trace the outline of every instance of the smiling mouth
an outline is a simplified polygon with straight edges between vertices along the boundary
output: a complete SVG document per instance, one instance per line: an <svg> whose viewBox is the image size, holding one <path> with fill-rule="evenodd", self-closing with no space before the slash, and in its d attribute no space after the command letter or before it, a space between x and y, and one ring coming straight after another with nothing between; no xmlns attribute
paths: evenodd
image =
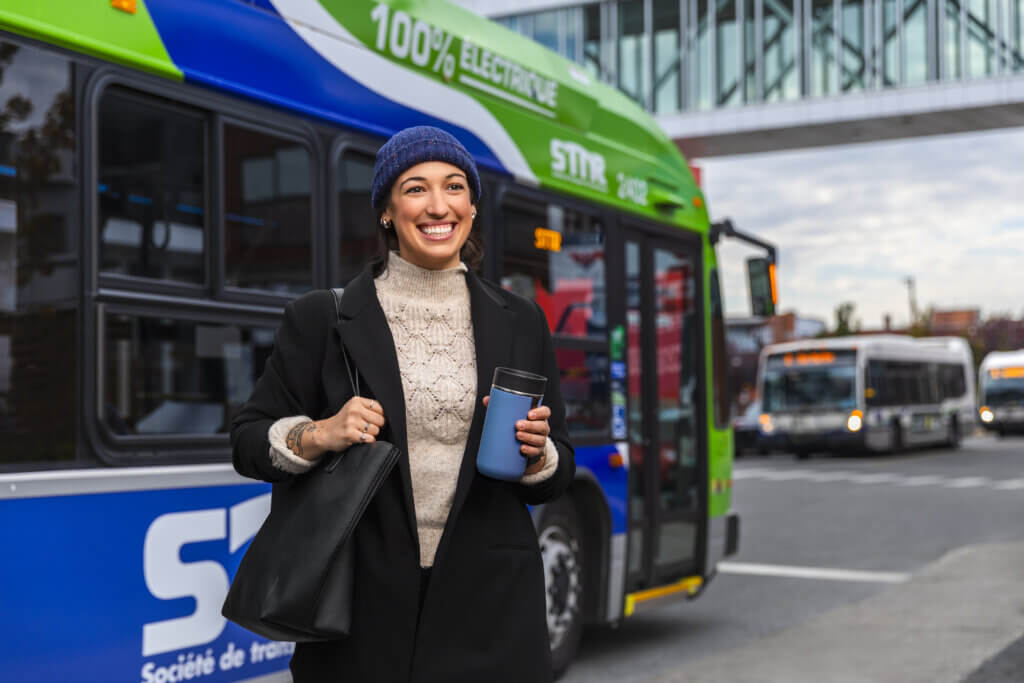
<svg viewBox="0 0 1024 683"><path fill-rule="evenodd" d="M417 229L429 239L443 239L453 234L456 227L455 223L438 224L418 225Z"/></svg>

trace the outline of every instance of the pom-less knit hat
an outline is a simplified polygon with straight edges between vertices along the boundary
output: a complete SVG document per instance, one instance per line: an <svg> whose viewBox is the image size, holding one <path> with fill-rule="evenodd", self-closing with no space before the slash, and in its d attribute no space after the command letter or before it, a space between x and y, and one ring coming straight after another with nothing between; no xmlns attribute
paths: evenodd
<svg viewBox="0 0 1024 683"><path fill-rule="evenodd" d="M382 208L393 184L404 171L417 164L429 161L442 161L456 166L466 174L474 203L481 197L481 183L475 162L463 145L448 132L432 126L417 126L404 129L393 135L377 152L371 189L371 201L375 209Z"/></svg>

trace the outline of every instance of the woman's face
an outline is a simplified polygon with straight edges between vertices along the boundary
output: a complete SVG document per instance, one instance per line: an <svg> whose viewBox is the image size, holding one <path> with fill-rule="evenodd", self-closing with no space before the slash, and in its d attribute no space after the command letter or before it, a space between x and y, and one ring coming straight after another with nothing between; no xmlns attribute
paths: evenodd
<svg viewBox="0 0 1024 683"><path fill-rule="evenodd" d="M439 270L456 267L460 263L459 253L471 231L475 211L465 173L457 167L446 162L430 161L415 165L400 175L392 187L389 205L381 217L393 225L398 240L400 256L407 261L423 268Z"/></svg>

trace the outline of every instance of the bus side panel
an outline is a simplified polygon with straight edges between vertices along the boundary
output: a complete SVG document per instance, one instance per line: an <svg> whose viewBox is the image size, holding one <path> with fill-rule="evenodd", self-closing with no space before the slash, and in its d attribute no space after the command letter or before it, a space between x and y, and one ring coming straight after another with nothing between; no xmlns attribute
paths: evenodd
<svg viewBox="0 0 1024 683"><path fill-rule="evenodd" d="M609 510L612 536L625 533L627 525L627 485L628 473L626 467L629 459L622 453L623 466L619 467L611 465L611 458L621 453L615 445L592 446L575 448L575 457L578 477L581 472L590 471L600 486Z"/></svg>
<svg viewBox="0 0 1024 683"><path fill-rule="evenodd" d="M0 638L5 650L3 679L24 683L62 681L148 682L174 680L233 681L285 670L294 645L272 643L224 620L219 612L229 584L249 542L269 511L269 484L237 485L0 500L0 545L5 551L0 566L3 612Z"/></svg>

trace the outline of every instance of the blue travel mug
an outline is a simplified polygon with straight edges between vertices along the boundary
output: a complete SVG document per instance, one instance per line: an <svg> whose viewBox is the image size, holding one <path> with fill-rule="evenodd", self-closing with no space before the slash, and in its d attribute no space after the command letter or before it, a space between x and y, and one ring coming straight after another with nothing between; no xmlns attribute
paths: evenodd
<svg viewBox="0 0 1024 683"><path fill-rule="evenodd" d="M494 373L477 459L477 468L483 474L493 478L510 481L519 481L525 472L526 460L520 449L522 445L516 438L516 423L526 418L529 411L541 404L547 379L543 376L509 368L497 367Z"/></svg>

